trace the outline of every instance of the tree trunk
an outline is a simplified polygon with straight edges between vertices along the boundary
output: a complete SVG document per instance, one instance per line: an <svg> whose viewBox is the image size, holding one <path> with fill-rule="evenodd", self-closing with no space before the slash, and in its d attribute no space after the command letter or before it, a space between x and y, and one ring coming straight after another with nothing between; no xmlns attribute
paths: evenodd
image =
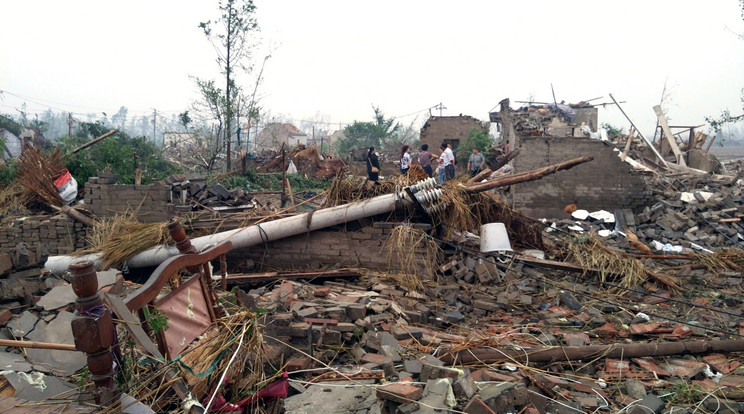
<svg viewBox="0 0 744 414"><path fill-rule="evenodd" d="M232 110L230 82L231 66L231 45L232 17L232 3L229 3L227 30L226 53L226 140L227 138L226 147L226 171L231 171L231 130Z"/></svg>
<svg viewBox="0 0 744 414"><path fill-rule="evenodd" d="M469 193L475 193L484 191L499 187L509 186L514 184L531 181L538 180L547 175L553 174L558 171L569 169L577 165L587 162L592 161L594 157L584 156L560 163L538 169L517 174L500 177L481 183L471 184L466 187L465 191Z"/></svg>

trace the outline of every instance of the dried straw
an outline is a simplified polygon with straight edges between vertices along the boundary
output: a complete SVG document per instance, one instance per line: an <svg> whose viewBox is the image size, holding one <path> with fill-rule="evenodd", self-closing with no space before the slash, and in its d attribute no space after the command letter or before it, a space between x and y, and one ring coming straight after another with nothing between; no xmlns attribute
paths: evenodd
<svg viewBox="0 0 744 414"><path fill-rule="evenodd" d="M30 212L27 207L31 198L27 190L17 182L13 182L8 186L0 190L0 213L4 216L24 216L29 214Z"/></svg>
<svg viewBox="0 0 744 414"><path fill-rule="evenodd" d="M230 379L230 393L225 395L232 395L230 402L237 402L264 385L267 381L264 371L265 356L264 342L256 314L245 310L221 319L213 329L208 332L204 338L196 342L183 353L182 361L195 373L205 372L214 362L218 361L213 375L200 378L191 374L187 370L182 370L182 375L188 384L194 395L201 396L210 391L216 381L225 369L232 354L237 351L237 355L227 374ZM240 334L244 326L246 331L241 347L237 349Z"/></svg>
<svg viewBox="0 0 744 414"><path fill-rule="evenodd" d="M603 246L595 236L590 236L586 243L580 243L570 240L566 245L567 256L566 260L574 263L588 270L591 269L598 270L600 282L612 281L623 288L611 287L608 292L618 295L624 295L632 288L645 281L648 276L642 262L636 258L625 256L619 252L615 252ZM617 274L623 275L620 280L615 280Z"/></svg>
<svg viewBox="0 0 744 414"><path fill-rule="evenodd" d="M73 253L77 256L91 253L102 252L103 258L103 268L122 265L129 258L151 247L172 242L165 223L140 223L137 219L134 212L128 212L123 214L118 214L112 217L100 219L92 228L88 229L87 235L88 249L80 250Z"/></svg>
<svg viewBox="0 0 744 414"><path fill-rule="evenodd" d="M441 250L434 240L421 230L407 225L401 225L394 228L382 248L387 251L389 273L399 273L397 279L401 284L411 290L419 291L423 290L424 282L431 282L436 281L436 269L441 257Z"/></svg>
<svg viewBox="0 0 744 414"><path fill-rule="evenodd" d="M26 144L20 157L17 172L18 176L17 180L28 192L36 201L44 202L52 206L59 206L64 203L59 194L59 192L53 182L64 173L64 158L57 147L47 156L40 152L32 145Z"/></svg>

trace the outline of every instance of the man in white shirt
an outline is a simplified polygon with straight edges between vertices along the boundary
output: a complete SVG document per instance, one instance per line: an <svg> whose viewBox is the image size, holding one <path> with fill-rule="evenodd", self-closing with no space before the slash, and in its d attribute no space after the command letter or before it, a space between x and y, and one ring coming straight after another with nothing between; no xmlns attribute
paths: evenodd
<svg viewBox="0 0 744 414"><path fill-rule="evenodd" d="M450 150L444 142L440 147L442 154L440 160L440 168L444 168L445 173L444 176L444 181L448 181L454 179L455 173L454 160L454 156L451 149Z"/></svg>

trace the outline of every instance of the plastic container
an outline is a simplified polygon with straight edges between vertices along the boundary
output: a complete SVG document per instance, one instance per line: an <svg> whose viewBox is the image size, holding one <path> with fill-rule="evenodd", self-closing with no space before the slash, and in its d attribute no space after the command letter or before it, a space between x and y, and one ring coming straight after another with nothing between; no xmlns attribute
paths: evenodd
<svg viewBox="0 0 744 414"><path fill-rule="evenodd" d="M62 175L56 179L54 183L59 192L62 199L68 204L72 202L76 199L77 195L78 186L76 181L71 175L69 171L65 169Z"/></svg>
<svg viewBox="0 0 744 414"><path fill-rule="evenodd" d="M513 252L511 246L507 231L503 223L489 223L481 226L480 231L480 251L483 253L495 252L499 251L504 252Z"/></svg>

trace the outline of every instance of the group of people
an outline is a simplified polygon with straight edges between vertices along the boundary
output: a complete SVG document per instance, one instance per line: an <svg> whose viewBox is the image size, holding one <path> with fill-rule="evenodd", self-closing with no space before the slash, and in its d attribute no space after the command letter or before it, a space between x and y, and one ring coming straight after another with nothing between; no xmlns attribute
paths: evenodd
<svg viewBox="0 0 744 414"><path fill-rule="evenodd" d="M438 156L428 151L429 148L428 144L423 144L418 155L418 161L420 165L429 177L433 177L432 161L437 160L439 173L438 176L440 183L454 179L455 175L456 158L452 149L451 144L442 143L440 147L441 154ZM369 180L378 184L380 168L379 159L374 147L370 147L367 156L367 172ZM467 166L467 170L470 176L473 177L482 171L485 166L485 157L480 152L478 148L473 148L473 152L469 157ZM401 149L400 160L400 174L407 174L412 164L412 158L410 154L411 149L408 145L404 145Z"/></svg>

